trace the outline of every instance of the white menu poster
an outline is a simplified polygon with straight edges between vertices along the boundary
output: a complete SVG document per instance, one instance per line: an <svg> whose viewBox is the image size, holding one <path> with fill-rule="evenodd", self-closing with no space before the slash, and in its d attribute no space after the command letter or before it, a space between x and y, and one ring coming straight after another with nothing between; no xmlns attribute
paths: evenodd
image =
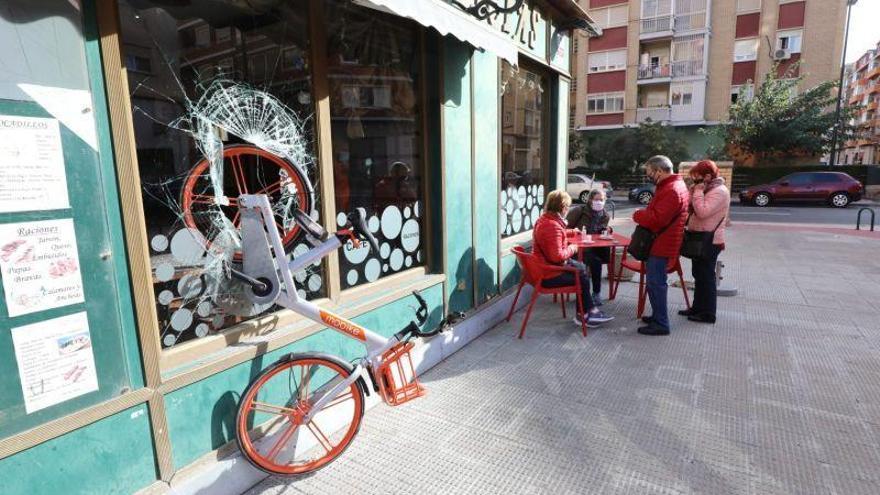
<svg viewBox="0 0 880 495"><path fill-rule="evenodd" d="M83 302L84 295L73 222L71 218L56 220L4 224L0 225L0 275L2 279L8 316L12 317Z"/></svg>
<svg viewBox="0 0 880 495"><path fill-rule="evenodd" d="M71 315L10 329L20 378L26 413L28 414L99 389L87 317L85 311Z"/></svg>
<svg viewBox="0 0 880 495"><path fill-rule="evenodd" d="M60 133L59 124L57 119L0 115L0 212L13 212L64 209L70 207Z"/></svg>

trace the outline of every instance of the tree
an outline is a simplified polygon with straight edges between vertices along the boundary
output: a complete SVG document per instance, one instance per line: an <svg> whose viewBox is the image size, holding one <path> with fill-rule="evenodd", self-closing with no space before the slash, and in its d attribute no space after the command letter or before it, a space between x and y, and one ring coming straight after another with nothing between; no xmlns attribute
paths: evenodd
<svg viewBox="0 0 880 495"><path fill-rule="evenodd" d="M583 159L586 148L583 137L581 135L578 131L570 130L569 133L569 137L568 158L569 162L575 162Z"/></svg>
<svg viewBox="0 0 880 495"><path fill-rule="evenodd" d="M639 167L650 157L656 155L666 155L675 163L688 159L689 155L684 140L675 129L650 120L638 126L626 127L612 134L597 134L588 136L586 148L584 154L585 160L590 164L606 166L610 171L609 175L615 178L621 175L638 172Z"/></svg>
<svg viewBox="0 0 880 495"><path fill-rule="evenodd" d="M725 150L711 150L712 155L730 155L741 161L753 161L761 165L798 157L814 157L830 151L832 132L836 122L839 127L839 141L843 142L856 136L856 128L848 123L856 109L848 106L841 110L840 120L835 122L834 106L836 102L838 82L827 81L798 94L797 90L804 77L790 77L796 68L794 64L782 77L778 77L777 67L769 71L765 79L758 87L751 99L742 98L730 107L728 120L705 132L717 134L725 144Z"/></svg>

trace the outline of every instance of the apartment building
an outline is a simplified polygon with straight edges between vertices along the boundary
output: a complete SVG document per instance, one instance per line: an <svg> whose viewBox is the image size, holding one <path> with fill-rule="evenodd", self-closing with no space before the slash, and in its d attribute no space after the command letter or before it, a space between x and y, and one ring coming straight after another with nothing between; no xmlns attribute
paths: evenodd
<svg viewBox="0 0 880 495"><path fill-rule="evenodd" d="M880 41L877 47L866 52L854 63L848 66L845 80L846 88L846 104L859 107L851 123L859 126L862 133L858 140L848 141L845 145L838 162L842 164L876 164L880 159L880 113L877 108L880 103Z"/></svg>
<svg viewBox="0 0 880 495"><path fill-rule="evenodd" d="M803 85L808 87L839 76L846 2L825 0L580 0L581 4L604 30L603 35L591 39L577 35L573 45L573 81L571 99L571 127L579 131L593 131L614 129L650 121L679 126L689 138L689 145L695 157L705 152L705 142L697 130L725 119L731 103L751 95L754 81L759 81L778 63L777 71L782 75L796 63L801 62L792 75L805 75Z"/></svg>

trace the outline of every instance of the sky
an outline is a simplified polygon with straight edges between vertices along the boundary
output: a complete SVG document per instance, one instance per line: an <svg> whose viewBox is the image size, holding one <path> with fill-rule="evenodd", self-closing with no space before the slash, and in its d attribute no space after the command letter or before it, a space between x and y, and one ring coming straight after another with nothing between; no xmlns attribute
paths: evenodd
<svg viewBox="0 0 880 495"><path fill-rule="evenodd" d="M880 4L880 0L859 0L852 8L852 18L850 22L850 28L846 58L847 63L854 62L869 49L875 47L880 38Z"/></svg>

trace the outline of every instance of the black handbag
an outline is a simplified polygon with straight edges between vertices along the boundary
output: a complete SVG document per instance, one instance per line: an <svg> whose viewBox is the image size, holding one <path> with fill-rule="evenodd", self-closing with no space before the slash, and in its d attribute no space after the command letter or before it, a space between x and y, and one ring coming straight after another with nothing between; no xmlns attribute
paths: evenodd
<svg viewBox="0 0 880 495"><path fill-rule="evenodd" d="M670 222L662 229L656 233L642 226L637 225L631 237L630 243L627 248L627 252L634 258L639 261L645 261L649 258L651 249L654 242L661 234L678 221L680 217L678 212Z"/></svg>
<svg viewBox="0 0 880 495"><path fill-rule="evenodd" d="M681 256L694 260L701 259L707 256L711 249L713 242L715 233L726 217L722 217L718 224L713 231L709 232L695 231L685 230L682 244L680 250ZM689 222L690 214L689 215L685 225Z"/></svg>

